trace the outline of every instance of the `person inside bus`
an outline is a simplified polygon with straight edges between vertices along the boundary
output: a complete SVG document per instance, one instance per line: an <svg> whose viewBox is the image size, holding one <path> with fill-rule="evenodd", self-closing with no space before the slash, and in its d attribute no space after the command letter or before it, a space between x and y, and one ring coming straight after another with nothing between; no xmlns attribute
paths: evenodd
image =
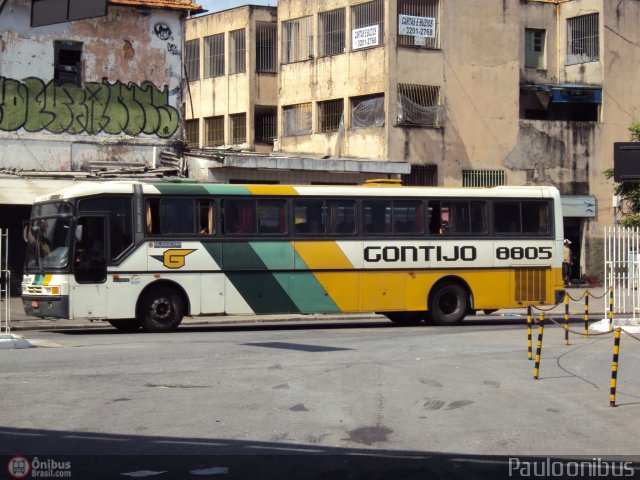
<svg viewBox="0 0 640 480"><path fill-rule="evenodd" d="M569 285L571 281L572 265L572 254L570 244L571 246L571 241L567 239L564 239L563 246L563 264L562 262L563 277L565 285Z"/></svg>

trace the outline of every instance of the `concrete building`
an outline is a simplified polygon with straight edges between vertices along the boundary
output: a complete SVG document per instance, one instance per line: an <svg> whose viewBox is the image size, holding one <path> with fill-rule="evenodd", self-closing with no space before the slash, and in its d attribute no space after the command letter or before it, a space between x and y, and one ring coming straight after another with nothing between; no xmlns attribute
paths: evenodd
<svg viewBox="0 0 640 480"><path fill-rule="evenodd" d="M585 275L601 276L603 227L613 223L612 182L605 179L603 171L612 166L613 142L628 140L628 125L640 119L640 55L639 2L632 0L512 0L462 0L450 3L442 0L279 0L277 10L278 34L277 127L273 156L315 158L311 165L289 161L279 174L263 160L250 162L253 179L269 181L327 181L318 164L354 161L361 165L387 164L388 170L377 168L379 175L402 176L405 184L465 186L556 184L563 196L566 236L572 240L576 262L574 277ZM211 30L203 30L205 20L187 20L187 39L216 34L213 25L232 24L235 30L245 21L249 29L248 45L258 44L247 17L257 16L258 7L245 7L207 16ZM243 165L247 160L230 154L216 159L218 167ZM199 175L216 180L215 170L206 160L197 164ZM249 105L253 96L268 93L248 86L242 103ZM219 95L207 93L193 102L206 105ZM237 112L223 105L214 115L231 116ZM253 138L254 121L247 121L247 139ZM221 88L236 92L232 84L223 80ZM360 170L349 179L370 178ZM255 148L250 141L242 147ZM403 167L410 164L410 175Z"/></svg>
<svg viewBox="0 0 640 480"><path fill-rule="evenodd" d="M180 146L182 138L182 66L183 18L190 12L200 11L201 7L191 0L85 0L81 2L29 0L8 0L0 2L0 172L13 174L0 179L0 227L10 229L12 252L11 269L19 273L22 269L22 221L28 219L33 197L64 185L83 172L107 166L154 166L162 151ZM59 172L58 179L32 180L40 172Z"/></svg>

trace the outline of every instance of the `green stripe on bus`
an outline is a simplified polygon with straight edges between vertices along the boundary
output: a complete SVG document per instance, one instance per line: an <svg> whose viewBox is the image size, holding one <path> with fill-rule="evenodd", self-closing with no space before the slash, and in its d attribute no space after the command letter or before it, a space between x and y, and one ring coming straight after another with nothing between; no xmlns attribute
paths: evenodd
<svg viewBox="0 0 640 480"><path fill-rule="evenodd" d="M227 273L227 277L250 307L257 314L284 313L301 313L282 286L279 280L275 279L275 275L289 276L285 273L279 274L247 272L233 272Z"/></svg>
<svg viewBox="0 0 640 480"><path fill-rule="evenodd" d="M294 270L295 250L289 241L266 241L264 242L250 242L251 247L265 266L267 270Z"/></svg>
<svg viewBox="0 0 640 480"><path fill-rule="evenodd" d="M219 184L208 184L204 186L209 194L232 195L251 195L251 193L247 187L239 185Z"/></svg>
<svg viewBox="0 0 640 480"><path fill-rule="evenodd" d="M44 281L44 275L40 274L36 274L34 280L33 284L36 285L42 285Z"/></svg>
<svg viewBox="0 0 640 480"><path fill-rule="evenodd" d="M289 295L301 313L338 313L341 311L311 272L296 272L287 276L287 279L290 283ZM280 281L284 280L278 276L276 278Z"/></svg>
<svg viewBox="0 0 640 480"><path fill-rule="evenodd" d="M204 185L198 184L183 184L161 183L154 183L153 186L159 190L161 194L170 195L187 195L204 196L208 195L207 190Z"/></svg>

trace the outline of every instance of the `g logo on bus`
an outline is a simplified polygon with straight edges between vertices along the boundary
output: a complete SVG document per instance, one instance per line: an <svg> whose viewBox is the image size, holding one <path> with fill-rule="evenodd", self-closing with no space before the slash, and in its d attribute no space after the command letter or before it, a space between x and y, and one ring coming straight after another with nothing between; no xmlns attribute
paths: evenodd
<svg viewBox="0 0 640 480"><path fill-rule="evenodd" d="M162 262L166 268L175 269L179 269L185 266L185 257L196 250L190 249L171 249L164 251L163 256L158 256L152 255L152 258Z"/></svg>

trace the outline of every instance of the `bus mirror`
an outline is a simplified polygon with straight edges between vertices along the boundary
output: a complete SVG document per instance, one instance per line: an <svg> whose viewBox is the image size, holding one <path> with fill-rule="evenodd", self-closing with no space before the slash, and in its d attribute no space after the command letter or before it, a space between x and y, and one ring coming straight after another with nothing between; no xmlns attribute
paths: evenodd
<svg viewBox="0 0 640 480"><path fill-rule="evenodd" d="M83 225L76 225L75 234L75 238L78 242L82 240L83 229Z"/></svg>
<svg viewBox="0 0 640 480"><path fill-rule="evenodd" d="M23 232L22 230L23 236L23 240L26 242L24 243L28 243L28 233L29 225L27 221L24 221L23 224Z"/></svg>

